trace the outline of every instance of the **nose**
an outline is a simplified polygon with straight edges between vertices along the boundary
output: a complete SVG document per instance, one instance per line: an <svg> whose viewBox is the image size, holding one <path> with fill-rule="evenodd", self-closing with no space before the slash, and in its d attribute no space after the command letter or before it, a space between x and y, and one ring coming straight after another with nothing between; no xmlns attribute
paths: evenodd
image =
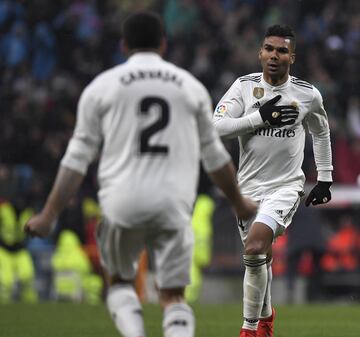
<svg viewBox="0 0 360 337"><path fill-rule="evenodd" d="M273 60L277 60L278 59L278 55L276 51L277 50L273 50L271 53L270 59L271 58Z"/></svg>

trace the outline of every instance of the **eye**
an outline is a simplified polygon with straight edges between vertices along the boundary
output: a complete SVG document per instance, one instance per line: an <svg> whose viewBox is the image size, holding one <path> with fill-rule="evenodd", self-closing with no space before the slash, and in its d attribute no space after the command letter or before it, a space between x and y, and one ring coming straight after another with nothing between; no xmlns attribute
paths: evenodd
<svg viewBox="0 0 360 337"><path fill-rule="evenodd" d="M289 49L287 48L278 48L277 51L282 54L286 54L289 53Z"/></svg>

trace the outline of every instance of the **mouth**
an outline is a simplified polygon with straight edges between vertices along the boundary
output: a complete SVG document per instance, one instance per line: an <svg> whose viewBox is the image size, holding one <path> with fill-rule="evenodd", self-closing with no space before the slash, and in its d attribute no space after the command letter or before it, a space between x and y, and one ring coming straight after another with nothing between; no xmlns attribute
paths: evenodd
<svg viewBox="0 0 360 337"><path fill-rule="evenodd" d="M278 65L274 63L269 63L268 65L268 69L271 71L277 71L278 67Z"/></svg>

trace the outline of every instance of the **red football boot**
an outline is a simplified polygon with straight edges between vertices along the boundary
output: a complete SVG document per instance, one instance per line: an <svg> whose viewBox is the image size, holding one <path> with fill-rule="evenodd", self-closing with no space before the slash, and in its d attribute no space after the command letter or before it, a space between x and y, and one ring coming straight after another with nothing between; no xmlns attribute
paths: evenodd
<svg viewBox="0 0 360 337"><path fill-rule="evenodd" d="M260 319L259 322L257 332L257 337L273 337L274 326L275 314L275 310L276 309L272 308L272 315L269 317L264 319Z"/></svg>
<svg viewBox="0 0 360 337"><path fill-rule="evenodd" d="M241 328L239 337L257 337L257 333L256 330L251 330Z"/></svg>

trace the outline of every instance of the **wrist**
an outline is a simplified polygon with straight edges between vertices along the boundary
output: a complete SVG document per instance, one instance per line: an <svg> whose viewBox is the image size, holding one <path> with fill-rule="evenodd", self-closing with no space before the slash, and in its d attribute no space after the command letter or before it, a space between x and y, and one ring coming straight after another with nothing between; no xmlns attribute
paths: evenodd
<svg viewBox="0 0 360 337"><path fill-rule="evenodd" d="M320 186L327 187L325 188L330 188L332 184L332 182L319 181L316 183Z"/></svg>
<svg viewBox="0 0 360 337"><path fill-rule="evenodd" d="M251 126L255 129L264 126L264 122L259 111L259 110L248 115L249 120L251 124Z"/></svg>

